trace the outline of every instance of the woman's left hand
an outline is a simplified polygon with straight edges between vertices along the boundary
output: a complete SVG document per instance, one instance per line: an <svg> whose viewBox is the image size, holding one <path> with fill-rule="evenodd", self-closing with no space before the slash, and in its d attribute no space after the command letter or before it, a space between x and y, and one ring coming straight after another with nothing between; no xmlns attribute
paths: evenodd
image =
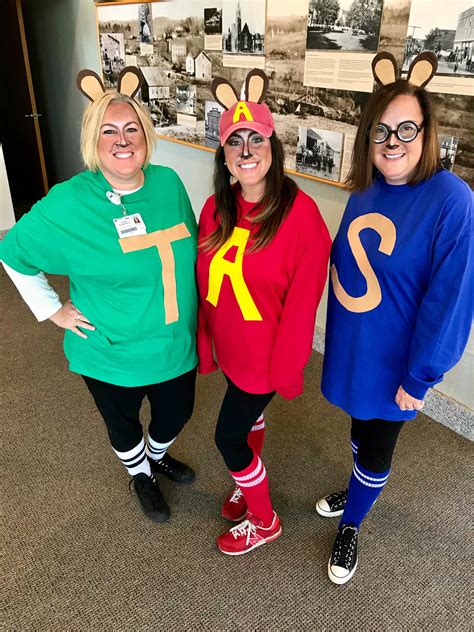
<svg viewBox="0 0 474 632"><path fill-rule="evenodd" d="M417 410L421 410L424 406L424 401L415 398L410 395L400 386L398 389L395 399L396 404L399 406L400 410L406 411Z"/></svg>

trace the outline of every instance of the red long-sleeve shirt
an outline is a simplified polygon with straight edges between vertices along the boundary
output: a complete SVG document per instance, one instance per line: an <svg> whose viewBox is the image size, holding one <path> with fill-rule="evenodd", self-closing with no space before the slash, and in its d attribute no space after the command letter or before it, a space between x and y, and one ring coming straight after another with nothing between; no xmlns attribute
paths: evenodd
<svg viewBox="0 0 474 632"><path fill-rule="evenodd" d="M237 224L230 241L217 252L199 252L197 266L197 276L200 298L197 341L200 373L207 373L217 368L213 355L212 342L220 369L242 390L258 394L275 390L289 400L303 392L303 371L311 352L316 312L326 280L331 239L325 224L314 201L299 189L293 205L270 245L256 252L247 253L258 226L245 219L255 205L244 200L240 191L236 192L239 212ZM214 196L210 196L204 205L199 222L199 237L200 241L216 229Z"/></svg>

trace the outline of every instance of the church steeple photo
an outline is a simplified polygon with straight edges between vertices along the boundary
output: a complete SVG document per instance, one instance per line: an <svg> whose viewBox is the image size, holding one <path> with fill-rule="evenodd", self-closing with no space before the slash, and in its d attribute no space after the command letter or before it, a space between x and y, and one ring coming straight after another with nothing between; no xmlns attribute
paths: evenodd
<svg viewBox="0 0 474 632"><path fill-rule="evenodd" d="M223 33L223 53L255 54L262 55L264 51L264 20L265 2L262 3L263 11L263 22L260 29L255 29L255 24L249 24L248 20L242 20L242 11L241 0L237 0L235 6L235 18L231 23L227 22L227 28ZM244 12L246 17L253 17L254 7L252 4L252 12L250 12L250 5L249 0L242 0L245 9L246 1L249 6ZM232 10L229 6L229 13L232 14Z"/></svg>
<svg viewBox="0 0 474 632"><path fill-rule="evenodd" d="M241 40L242 26L241 13L240 0L238 0L237 5L236 13L237 33L237 41L240 42Z"/></svg>

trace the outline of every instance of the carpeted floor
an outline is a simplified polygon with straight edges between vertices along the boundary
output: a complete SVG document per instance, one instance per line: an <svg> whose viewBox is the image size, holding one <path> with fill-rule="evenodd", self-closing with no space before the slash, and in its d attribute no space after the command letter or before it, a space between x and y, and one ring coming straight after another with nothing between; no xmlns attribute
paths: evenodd
<svg viewBox="0 0 474 632"><path fill-rule="evenodd" d="M228 526L219 516L220 503L231 485L213 442L213 425L223 391L223 379L217 374L199 379L195 413L171 452L194 466L198 479L190 487L179 487L164 479L161 484L172 508L172 519L164 525L153 524L141 514L135 497L128 491L128 478L109 447L103 425L80 378L67 371L61 348L61 333L52 323L37 324L1 271L0 275L3 457L3 523L3 630L77 631L206 630L473 630L470 583L472 563L472 443L422 415L401 434L392 479L362 528L358 571L350 583L339 588L328 581L326 566L337 522L318 517L313 504L320 495L344 486L351 466L347 417L324 401L319 391L321 360L316 353L307 369L306 395L289 403L277 397L267 411L269 429L263 455L269 474L274 504L284 523L284 537L246 556L231 559L217 552L214 538Z"/></svg>

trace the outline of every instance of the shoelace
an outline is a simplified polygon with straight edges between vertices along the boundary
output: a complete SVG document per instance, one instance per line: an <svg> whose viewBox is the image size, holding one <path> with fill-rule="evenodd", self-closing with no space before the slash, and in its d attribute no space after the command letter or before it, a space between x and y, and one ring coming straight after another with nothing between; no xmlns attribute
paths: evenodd
<svg viewBox="0 0 474 632"><path fill-rule="evenodd" d="M334 505L339 505L346 502L347 496L347 490L342 490L342 491L334 493L329 496L328 496L326 500L329 506Z"/></svg>
<svg viewBox="0 0 474 632"><path fill-rule="evenodd" d="M347 566L349 560L352 555L355 545L357 531L351 528L349 529L342 529L337 538L336 549L334 553L333 562L334 565L338 565L339 560L342 559L343 563Z"/></svg>
<svg viewBox="0 0 474 632"><path fill-rule="evenodd" d="M238 503L243 494L240 487L237 486L231 496L229 502L234 503Z"/></svg>
<svg viewBox="0 0 474 632"><path fill-rule="evenodd" d="M155 506L156 495L161 496L161 494L155 486L155 478L149 478L149 482L144 480L139 480L135 481L135 486L139 488L141 492L147 499L154 508ZM129 482L129 491L131 494L131 489L134 479L132 478Z"/></svg>
<svg viewBox="0 0 474 632"><path fill-rule="evenodd" d="M240 538L238 537L246 536L246 544L249 544L250 539L252 535L256 535L256 527L253 523L248 520L246 520L241 523L230 529L230 531L235 539Z"/></svg>

